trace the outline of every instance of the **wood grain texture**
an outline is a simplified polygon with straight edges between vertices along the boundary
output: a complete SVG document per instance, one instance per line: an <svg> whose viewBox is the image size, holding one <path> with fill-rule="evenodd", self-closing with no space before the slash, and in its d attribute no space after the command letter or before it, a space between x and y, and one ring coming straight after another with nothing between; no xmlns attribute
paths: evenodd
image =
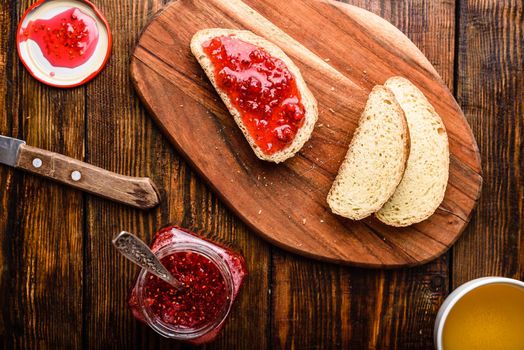
<svg viewBox="0 0 524 350"><path fill-rule="evenodd" d="M160 337L145 325L134 320L127 306L128 293L138 273L138 269L123 258L110 244L113 235L124 229L137 234L146 242L150 242L155 231L170 223L207 230L206 235L212 239L226 242L245 254L249 276L226 325L219 338L208 348L267 348L268 295L269 246L247 230L245 226L224 207L173 149L156 128L150 117L146 115L130 83L129 74L129 61L140 32L148 19L164 5L163 1L112 0L96 2L101 10L106 14L115 38L112 57L108 66L96 80L87 86L87 161L112 171L137 176L150 176L161 191L164 199L159 208L148 213L144 213L94 198L88 197L86 212L87 237L85 243L86 278L85 283L84 348L135 348L139 349L158 348L178 348L176 343Z"/></svg>
<svg viewBox="0 0 524 350"><path fill-rule="evenodd" d="M34 147L26 145L22 145L19 149L19 153L16 167L47 178L95 195L124 204L141 209L149 209L159 204L160 198L154 184L148 177L131 177L111 172L63 155ZM40 162L39 167L35 167L33 162L37 158ZM73 176L74 171L78 173L79 178L74 180Z"/></svg>
<svg viewBox="0 0 524 350"><path fill-rule="evenodd" d="M460 7L460 25L457 87L457 97L476 134L480 135L479 145L483 159L485 179L489 179L484 186L477 213L466 233L453 252L453 288L471 279L488 275L507 276L524 280L524 180L523 176L524 164L523 154L524 148L524 35L523 4L521 0L505 1L485 1L463 0Z"/></svg>
<svg viewBox="0 0 524 350"><path fill-rule="evenodd" d="M331 348L358 349L431 349L433 345L432 335L435 316L448 291L450 274L449 253L421 267L381 271L364 270L352 268L336 268L331 265L314 263L305 259L292 256L277 250L273 256L273 265L278 267L273 270L272 289L273 327L275 333L273 344L275 349L294 348L298 349L307 348L327 349ZM454 43L455 27L454 4L446 1L418 1L394 2L374 1L350 1L350 3L367 9L381 15L403 31L425 54L449 87L453 86L453 61ZM323 315L332 315L327 320Z"/></svg>
<svg viewBox="0 0 524 350"><path fill-rule="evenodd" d="M281 348L326 349L332 348L373 349L432 349L431 331L436 311L451 288L471 278L493 273L523 279L524 262L522 154L523 90L522 5L517 1L462 1L455 14L455 1L439 0L353 0L349 1L388 19L418 45L451 89L455 74L458 96L482 151L485 183L481 200L465 233L451 251L435 261L416 268L379 271L345 267L312 261L269 246L238 220L197 176L159 131L139 103L130 82L128 69L131 51L144 24L167 0L96 0L110 20L116 42L109 67L89 85L78 89L58 91L34 82L19 63L13 41L18 18L31 1L0 1L0 134L28 139L30 144L66 154L84 160L127 175L154 177L164 195L162 206L147 214L93 197L0 165L0 349L53 348L169 349L190 348L161 338L142 324L134 321L124 302L137 271L109 246L113 234L126 227L149 241L154 230L170 222L187 226L203 227L242 250L247 259L250 274L226 329L211 349L277 349ZM460 60L453 71L455 50ZM455 36L461 50L453 45ZM455 23L461 28L454 34Z"/></svg>
<svg viewBox="0 0 524 350"><path fill-rule="evenodd" d="M83 218L82 194L48 182L42 178L2 169L1 178L2 215L7 207L7 216L0 226L2 265L1 291L3 327L2 338L3 347L9 349L57 348L62 347L76 348L81 346L82 334L82 287L83 267L82 252ZM25 140L32 145L58 152L79 159L83 159L84 91L80 89L66 91L47 88L33 80L17 59L14 40L20 11L30 5L28 1L12 2L3 1L2 6L3 20L2 37L2 68L7 88L0 98L6 124L2 121L2 133Z"/></svg>
<svg viewBox="0 0 524 350"><path fill-rule="evenodd" d="M481 184L480 165L475 141L458 105L431 65L411 42L388 22L359 8L332 2L304 1L295 0L284 3L268 0L234 1L181 0L173 3L158 15L144 30L133 56L131 72L136 87L144 102L168 137L240 218L267 240L290 251L322 260L371 267L394 267L419 264L433 259L447 250L463 230L475 205ZM394 75L406 76L421 88L443 119L449 135L451 156L450 180L444 201L434 215L424 222L401 229L390 228L372 218L356 222L331 214L326 199L371 88ZM259 161L253 153L189 51L189 41L196 30L211 27L245 28L264 36L280 46L299 66L309 87L319 102L319 121L310 141L294 158L278 166ZM291 12L302 16L289 17ZM265 17L255 14L252 10L258 11Z"/></svg>
<svg viewBox="0 0 524 350"><path fill-rule="evenodd" d="M0 297L5 300L7 293L6 291L7 285L14 276L13 268L14 262L12 261L10 266L10 258L9 253L11 244L8 238L8 227L13 225L13 220L16 220L14 201L16 200L17 184L13 170L7 167L0 167L0 267ZM0 110L0 134L6 135L13 134L14 114L7 106L13 107L13 110L17 108L15 101L9 101L8 94L10 94L13 74L12 68L8 66L9 58L8 49L10 45L9 40L11 29L11 24L10 7L2 5L0 8L0 40L0 103L2 107ZM11 328L9 313L0 312L0 342L5 348L9 340L13 343L13 339L8 339L7 335Z"/></svg>

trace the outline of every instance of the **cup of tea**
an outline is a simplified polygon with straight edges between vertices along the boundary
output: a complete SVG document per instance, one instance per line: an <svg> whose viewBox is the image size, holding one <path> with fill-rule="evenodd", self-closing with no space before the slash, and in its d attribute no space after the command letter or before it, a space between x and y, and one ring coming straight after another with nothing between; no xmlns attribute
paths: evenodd
<svg viewBox="0 0 524 350"><path fill-rule="evenodd" d="M514 279L499 277L484 277L467 282L456 289L446 298L437 315L434 330L434 341L436 350L453 350L488 349L493 350L502 349L506 350L519 349L524 349L524 282Z"/></svg>

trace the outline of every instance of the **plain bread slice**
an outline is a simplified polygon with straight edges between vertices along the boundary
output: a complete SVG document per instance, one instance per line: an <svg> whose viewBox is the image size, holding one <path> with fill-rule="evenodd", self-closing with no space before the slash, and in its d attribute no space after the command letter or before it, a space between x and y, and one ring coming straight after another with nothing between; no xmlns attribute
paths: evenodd
<svg viewBox="0 0 524 350"><path fill-rule="evenodd" d="M433 214L444 198L449 174L449 150L448 139L445 127L440 117L421 91L407 79L400 77L391 77L385 84L393 93L405 113L409 129L411 141L411 148L404 177L393 195L376 214L376 218L389 225L402 227L423 221Z"/></svg>
<svg viewBox="0 0 524 350"><path fill-rule="evenodd" d="M355 220L363 219L380 209L394 192L402 178L409 150L409 134L404 114L391 91L383 86L375 86L369 96L365 108L351 142L346 156L327 198L328 204L334 213Z"/></svg>

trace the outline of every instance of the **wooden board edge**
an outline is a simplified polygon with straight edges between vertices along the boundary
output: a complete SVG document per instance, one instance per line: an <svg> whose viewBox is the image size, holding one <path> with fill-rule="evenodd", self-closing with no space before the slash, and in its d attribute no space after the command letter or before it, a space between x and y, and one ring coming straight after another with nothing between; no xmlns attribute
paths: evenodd
<svg viewBox="0 0 524 350"><path fill-rule="evenodd" d="M447 246L424 259L403 263L365 263L354 261L339 259L328 256L314 255L307 251L299 249L293 246L287 245L275 240L259 230L250 223L245 216L234 208L232 204L213 186L209 180L184 152L174 137L172 137L155 114L139 87L139 81L136 79L138 66L141 64L148 69L150 69L139 60L135 54L136 50L140 47L140 39L157 17L159 17L165 11L179 3L179 1L174 0L158 11L152 16L147 24L142 30L139 38L136 44L131 58L130 69L131 80L136 92L149 114L151 115L162 132L195 171L199 174L222 202L238 217L244 222L249 229L255 232L266 241L282 249L298 255L320 261L342 265L373 269L393 269L405 267L412 267L425 264L437 258L448 251L451 247L460 237L468 224L477 205L481 192L483 179L480 158L480 154L476 140L473 135L472 131L460 107L455 99L438 73L434 71L438 81L452 97L457 110L470 131L476 157L476 161L479 165L480 171L477 171L461 161L461 164L469 168L479 176L480 183L477 190L476 197L468 216L467 220L459 219L462 223L459 231L454 237L453 241ZM408 38L397 28L383 18L368 11L348 4L340 3L336 3L337 6L341 5L356 8L361 11L367 12L381 21L387 23L388 27L391 27L410 42L414 49L426 60L427 64L432 65L414 43ZM334 0L314 0L319 2L332 3Z"/></svg>
<svg viewBox="0 0 524 350"><path fill-rule="evenodd" d="M142 64L133 54L131 65L131 73L133 85L141 101L152 118L153 118L165 137L171 142L177 151L182 154L184 158L197 173L204 179L206 183L223 203L253 231L265 240L275 246L291 253L315 260L342 265L371 269L393 269L423 265L437 258L449 250L455 241L459 238L466 227L468 222L461 219L462 225L458 233L451 244L438 251L424 259L410 262L400 263L364 263L355 261L339 259L327 256L314 255L307 251L298 249L293 246L287 245L275 240L258 229L252 224L247 219L241 212L237 211L229 201L212 185L208 179L184 152L177 142L175 138L170 135L156 116L146 98L142 95L141 90L138 86L139 82L136 79L134 72L138 69L137 65ZM472 213L474 209L470 211L470 218Z"/></svg>
<svg viewBox="0 0 524 350"><path fill-rule="evenodd" d="M314 1L331 5L340 9L349 16L353 13L358 13L380 23L380 25L387 28L388 32L395 32L397 36L401 37L404 39L402 43L417 59L420 66L430 73L453 99L455 109L461 117L461 121L468 127L469 135L472 142L471 150L475 158L473 162L478 166L477 170L471 167L460 160L463 164L467 166L473 171L482 177L483 173L482 166L481 157L477 142L470 125L466 118L462 109L442 78L428 59L424 54L407 35L404 34L401 30L385 19L365 9L349 4L333 0L314 0ZM361 26L371 29L374 28L366 22L359 22Z"/></svg>

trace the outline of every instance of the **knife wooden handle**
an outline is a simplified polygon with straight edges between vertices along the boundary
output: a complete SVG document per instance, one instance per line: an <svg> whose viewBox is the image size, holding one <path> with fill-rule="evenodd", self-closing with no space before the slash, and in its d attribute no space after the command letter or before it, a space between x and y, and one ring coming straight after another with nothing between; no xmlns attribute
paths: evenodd
<svg viewBox="0 0 524 350"><path fill-rule="evenodd" d="M60 154L25 145L22 145L19 150L19 155L17 161L16 167L63 183L75 188L112 200L142 209L149 209L159 204L160 197L153 182L148 178L139 178L120 175L106 170L74 159Z"/></svg>

